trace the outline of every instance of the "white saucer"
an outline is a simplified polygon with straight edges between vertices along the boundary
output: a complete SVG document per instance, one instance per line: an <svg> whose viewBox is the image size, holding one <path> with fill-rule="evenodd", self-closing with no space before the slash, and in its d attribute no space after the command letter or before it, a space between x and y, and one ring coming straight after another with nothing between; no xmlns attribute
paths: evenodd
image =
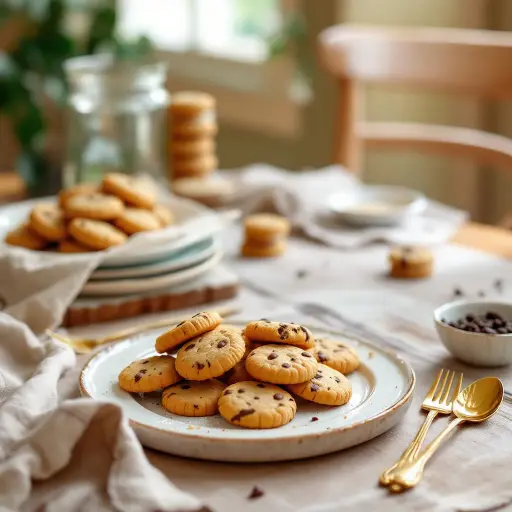
<svg viewBox="0 0 512 512"><path fill-rule="evenodd" d="M103 266L94 271L90 278L93 281L109 280L113 279L128 278L147 277L172 272L193 266L206 260L220 250L220 243L209 237L209 239L202 241L180 250L171 252L167 258L146 264L141 264L122 267L113 267Z"/></svg>
<svg viewBox="0 0 512 512"><path fill-rule="evenodd" d="M352 397L347 404L339 407L329 407L299 400L297 414L291 422L280 428L256 430L246 429L229 424L220 415L194 418L175 415L161 408L159 394L132 395L120 389L117 378L121 370L131 362L155 354L154 341L160 330L132 337L123 342L111 345L93 356L85 366L80 376L80 389L83 396L113 402L122 408L140 440L145 446L175 455L210 460L240 462L264 462L299 459L338 451L367 441L390 429L401 420L411 402L415 385L415 377L412 368L396 355L366 341L352 340L360 356L361 368L348 377L353 387ZM323 328L311 328L315 335L347 338L345 334Z"/></svg>
<svg viewBox="0 0 512 512"><path fill-rule="evenodd" d="M422 194L414 190L402 187L388 186L363 186L358 188L336 193L328 197L328 207L340 220L354 225L365 226L377 226L396 225L406 220L408 216L414 215L422 212L426 206L426 200Z"/></svg>
<svg viewBox="0 0 512 512"><path fill-rule="evenodd" d="M148 277L134 278L128 278L94 281L88 281L80 292L80 296L118 296L145 292L182 284L195 278L201 275L218 264L223 254L219 248L211 257L200 263L174 272L166 273Z"/></svg>

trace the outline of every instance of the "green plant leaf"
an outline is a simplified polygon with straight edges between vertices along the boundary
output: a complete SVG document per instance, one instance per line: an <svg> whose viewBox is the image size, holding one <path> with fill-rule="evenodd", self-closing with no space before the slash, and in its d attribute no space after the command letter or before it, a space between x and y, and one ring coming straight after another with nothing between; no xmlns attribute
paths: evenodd
<svg viewBox="0 0 512 512"><path fill-rule="evenodd" d="M106 6L96 9L93 14L89 35L85 47L85 54L92 54L96 52L98 47L107 41L112 41L116 23L116 13L115 8Z"/></svg>

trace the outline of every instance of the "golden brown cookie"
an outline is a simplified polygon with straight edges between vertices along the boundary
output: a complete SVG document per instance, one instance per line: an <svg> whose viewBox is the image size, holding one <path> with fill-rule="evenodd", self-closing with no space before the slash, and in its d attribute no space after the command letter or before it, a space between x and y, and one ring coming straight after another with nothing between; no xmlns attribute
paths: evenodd
<svg viewBox="0 0 512 512"><path fill-rule="evenodd" d="M183 379L176 371L175 366L175 359L170 356L164 355L162 356L154 356L133 362L121 371L118 378L119 384L122 389L126 391L135 393L150 392L165 388Z"/></svg>
<svg viewBox="0 0 512 512"><path fill-rule="evenodd" d="M253 380L253 378L247 371L245 367L245 358L244 358L236 364L232 369L227 372L227 383L230 385L238 382L247 381Z"/></svg>
<svg viewBox="0 0 512 512"><path fill-rule="evenodd" d="M173 116L182 116L186 117L190 116L194 116L206 111L215 109L216 103L215 97L207 93L196 91L179 91L171 95L171 102L169 107Z"/></svg>
<svg viewBox="0 0 512 512"><path fill-rule="evenodd" d="M315 346L311 350L317 360L318 361L336 370L345 375L357 370L360 364L360 361L356 351L354 349L342 342L328 338L315 338Z"/></svg>
<svg viewBox="0 0 512 512"><path fill-rule="evenodd" d="M66 226L63 212L59 207L50 203L46 204L37 204L32 210L29 217L29 224L31 229L39 235L49 241L56 242L66 237Z"/></svg>
<svg viewBox="0 0 512 512"><path fill-rule="evenodd" d="M161 223L157 216L151 211L146 209L127 207L124 211L114 222L117 227L128 235L131 235L139 232L157 230L161 228Z"/></svg>
<svg viewBox="0 0 512 512"><path fill-rule="evenodd" d="M176 360L176 367L178 372L185 378L191 380L205 380L221 376L236 365L243 358L245 351L245 343L241 335L229 329L223 329L221 325L213 330L194 338L183 345L178 352Z"/></svg>
<svg viewBox="0 0 512 512"><path fill-rule="evenodd" d="M97 184L87 183L81 183L66 189L60 191L58 196L59 198L59 204L63 209L69 197L70 198L77 195L88 195L94 193L99 192L99 188Z"/></svg>
<svg viewBox="0 0 512 512"><path fill-rule="evenodd" d="M428 277L432 274L433 266L433 253L428 249L423 247L403 246L397 246L392 248L389 256L389 260L391 264L391 276L397 278L423 278Z"/></svg>
<svg viewBox="0 0 512 512"><path fill-rule="evenodd" d="M335 406L343 405L350 400L352 393L352 386L349 380L339 372L325 365L320 364L314 377L309 381L298 384L288 385L287 389L293 393L309 401L321 404Z"/></svg>
<svg viewBox="0 0 512 512"><path fill-rule="evenodd" d="M280 256L286 252L287 246L286 242L283 240L278 241L269 244L265 244L247 241L243 245L241 250L242 256L249 258L270 258Z"/></svg>
<svg viewBox="0 0 512 512"><path fill-rule="evenodd" d="M48 244L47 240L39 235L26 225L22 225L6 234L5 241L7 244L33 250L44 250Z"/></svg>
<svg viewBox="0 0 512 512"><path fill-rule="evenodd" d="M214 379L203 381L183 381L165 389L162 394L162 406L167 410L178 415L192 417L198 417L215 415L218 410L218 401L225 386L222 382Z"/></svg>
<svg viewBox="0 0 512 512"><path fill-rule="evenodd" d="M174 220L174 216L172 212L171 212L169 208L163 205L158 204L153 207L152 211L159 221L161 227L165 227L173 224Z"/></svg>
<svg viewBox="0 0 512 512"><path fill-rule="evenodd" d="M167 352L193 338L216 328L222 322L222 318L216 311L205 311L197 314L173 327L168 331L157 337L155 344L156 351L160 353Z"/></svg>
<svg viewBox="0 0 512 512"><path fill-rule="evenodd" d="M79 253L90 252L92 249L82 244L77 241L70 238L66 238L59 242L58 251L64 253Z"/></svg>
<svg viewBox="0 0 512 512"><path fill-rule="evenodd" d="M315 374L318 367L318 363L311 353L303 349L287 345L267 344L254 349L247 357L245 365L248 372L254 379L275 384L291 384L304 382L312 378Z"/></svg>
<svg viewBox="0 0 512 512"><path fill-rule="evenodd" d="M264 319L257 321L248 323L245 329L245 334L249 340L261 343L265 342L270 343L281 343L307 349L314 347L314 339L310 331L304 326L291 323L274 322Z"/></svg>
<svg viewBox="0 0 512 512"><path fill-rule="evenodd" d="M249 242L262 242L262 245L266 243L272 243L283 238L288 236L290 232L290 223L286 218L276 214L266 214L261 214L248 215L244 222L246 238Z"/></svg>
<svg viewBox="0 0 512 512"><path fill-rule="evenodd" d="M100 193L91 193L72 196L66 200L64 208L66 217L71 218L85 218L97 220L112 220L117 218L124 213L124 203L117 197Z"/></svg>
<svg viewBox="0 0 512 512"><path fill-rule="evenodd" d="M89 219L77 218L71 221L68 227L70 235L77 241L86 246L96 250L104 250L114 246L120 245L125 242L127 237L123 232L111 225L103 221Z"/></svg>
<svg viewBox="0 0 512 512"><path fill-rule="evenodd" d="M180 157L185 157L197 155L213 154L215 150L215 145L214 140L210 137L195 137L193 138L175 138L172 142L171 150L173 155Z"/></svg>
<svg viewBox="0 0 512 512"><path fill-rule="evenodd" d="M132 176L119 173L107 173L103 180L102 188L105 193L112 194L131 206L149 209L153 208L156 202L156 193L147 181L136 176Z"/></svg>
<svg viewBox="0 0 512 512"><path fill-rule="evenodd" d="M185 159L173 160L172 165L172 169L173 177L177 179L187 177L203 177L214 171L218 165L218 161L216 155L201 155L197 157L192 157Z"/></svg>
<svg viewBox="0 0 512 512"><path fill-rule="evenodd" d="M206 177L191 177L189 178L180 178L175 180L172 185L174 193L179 196L188 198L210 206L217 206L227 200L234 193L234 186L230 181L222 179Z"/></svg>
<svg viewBox="0 0 512 512"><path fill-rule="evenodd" d="M277 428L290 422L295 416L297 407L295 401L291 395L280 387L260 382L245 381L233 384L227 387L222 394L218 403L220 413L228 422L242 427L258 429L271 428Z"/></svg>

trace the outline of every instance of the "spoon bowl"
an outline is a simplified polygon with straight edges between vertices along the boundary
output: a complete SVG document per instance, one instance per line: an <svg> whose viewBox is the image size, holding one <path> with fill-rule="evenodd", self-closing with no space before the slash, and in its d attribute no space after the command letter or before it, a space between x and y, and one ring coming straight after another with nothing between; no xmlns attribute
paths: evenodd
<svg viewBox="0 0 512 512"><path fill-rule="evenodd" d="M502 402L504 393L503 385L501 381L494 377L485 377L474 382L462 390L459 394L453 405L453 412L457 417L470 422L482 422L488 419L497 412Z"/></svg>

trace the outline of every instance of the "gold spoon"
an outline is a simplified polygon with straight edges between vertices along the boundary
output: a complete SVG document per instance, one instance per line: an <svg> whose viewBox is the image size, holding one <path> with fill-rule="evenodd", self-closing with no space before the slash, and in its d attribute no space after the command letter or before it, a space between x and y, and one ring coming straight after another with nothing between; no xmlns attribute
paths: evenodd
<svg viewBox="0 0 512 512"><path fill-rule="evenodd" d="M502 402L504 394L503 386L500 380L494 377L478 379L460 392L453 404L453 413L456 417L448 425L426 448L418 458L396 470L393 476L393 483L388 489L393 492L399 492L417 485L422 478L424 469L427 462L448 435L459 425L465 422L479 423L488 419L496 413Z"/></svg>
<svg viewBox="0 0 512 512"><path fill-rule="evenodd" d="M185 316L181 315L163 319L153 322L139 325L119 331L103 337L95 338L77 338L73 339L54 332L50 330L46 330L46 334L56 340L67 344L72 347L75 352L79 354L87 354L99 346L108 343L119 341L133 335L159 328L173 325L187 319L190 315ZM225 318L239 312L239 308L221 308L216 311Z"/></svg>

